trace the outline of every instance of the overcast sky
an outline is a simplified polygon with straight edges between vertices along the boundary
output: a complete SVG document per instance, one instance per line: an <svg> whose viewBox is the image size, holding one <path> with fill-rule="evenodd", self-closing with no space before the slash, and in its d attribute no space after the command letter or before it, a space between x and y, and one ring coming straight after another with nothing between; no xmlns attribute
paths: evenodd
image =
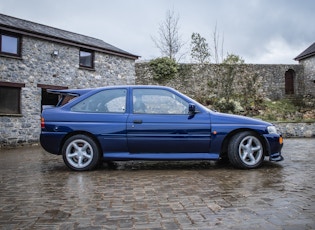
<svg viewBox="0 0 315 230"><path fill-rule="evenodd" d="M315 42L315 0L309 0L84 0L0 0L0 13L85 35L100 39L126 51L141 56L140 61L152 59L161 56L151 37L157 37L159 25L165 20L167 11L172 9L179 18L179 32L183 41L187 44L183 51L187 52L186 62L189 60L191 36L193 32L198 33L207 40L209 46L213 48L213 32L217 23L217 33L224 39L223 43L224 53L232 53L238 55L244 59L246 63L271 64L298 64L293 59L308 47Z"/></svg>

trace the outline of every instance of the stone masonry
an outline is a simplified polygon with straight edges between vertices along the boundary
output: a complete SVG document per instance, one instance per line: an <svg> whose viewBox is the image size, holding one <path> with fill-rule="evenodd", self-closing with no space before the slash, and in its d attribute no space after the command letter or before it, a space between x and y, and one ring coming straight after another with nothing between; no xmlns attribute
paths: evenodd
<svg viewBox="0 0 315 230"><path fill-rule="evenodd" d="M242 91L247 83L253 78L257 79L254 86L258 90L257 93L265 97L275 100L280 99L285 97L285 75L286 71L291 70L295 73L294 80L294 90L296 95L304 95L305 86L304 77L304 66L299 64L293 65L273 65L251 64L233 65L211 64L202 65L194 64L181 64L179 67L179 71L173 79L162 83L172 87L196 99L202 97L206 97L209 95L218 94L216 93L222 89L219 86L212 83L216 81L221 84L227 74L228 71L233 72L234 79L232 83L232 87L234 91ZM136 63L136 84L160 84L153 79L153 74L149 67L149 63Z"/></svg>
<svg viewBox="0 0 315 230"><path fill-rule="evenodd" d="M0 148L4 146L14 146L26 143L26 144L38 142L40 131L41 97L41 89L38 84L57 86L61 86L71 88L84 88L123 84L135 84L135 74L134 59L126 58L99 52L95 52L94 70L90 70L79 67L79 48L58 43L51 42L30 37L24 35L23 40L22 59L3 57L0 58L0 81L4 82L19 83L26 84L21 90L21 115L0 116ZM51 53L55 50L59 51L58 56L52 56Z"/></svg>
<svg viewBox="0 0 315 230"><path fill-rule="evenodd" d="M309 58L301 60L300 62L304 67L305 65L305 73L304 71L305 79L305 94L308 95L315 95L315 56Z"/></svg>
<svg viewBox="0 0 315 230"><path fill-rule="evenodd" d="M0 114L0 147L13 147L19 145L37 143L39 139L40 129L40 121L43 93L50 88L87 88L111 85L147 84L161 84L170 86L196 99L205 98L210 96L219 98L231 89L241 94L250 91L264 97L274 100L286 97L286 75L289 75L294 94L299 96L306 95L315 96L314 86L315 82L314 74L315 56L301 60L299 65L254 65L250 64L234 65L210 64L206 65L188 64L180 65L179 71L175 78L166 82L156 82L149 67L149 63L134 63L138 56L129 53L97 39L23 20L0 14L0 29L7 33L19 34L21 39L21 56L10 56L0 50L0 87L21 87L20 100L20 114ZM289 136L314 136L314 131L308 131L311 126L307 124L302 127L281 126ZM80 49L94 52L94 68L82 68L79 64ZM233 81L229 83L229 79L225 79L226 73L232 73ZM51 55L56 51L57 55Z"/></svg>

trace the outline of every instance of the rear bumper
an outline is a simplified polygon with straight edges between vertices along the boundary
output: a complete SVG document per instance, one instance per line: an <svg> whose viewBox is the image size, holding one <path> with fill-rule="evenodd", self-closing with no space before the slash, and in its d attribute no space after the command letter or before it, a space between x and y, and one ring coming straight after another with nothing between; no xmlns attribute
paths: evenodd
<svg viewBox="0 0 315 230"><path fill-rule="evenodd" d="M67 133L59 133L53 132L55 133L47 132L42 132L40 135L40 143L43 148L48 152L53 154L60 155L61 153L61 143L66 134Z"/></svg>

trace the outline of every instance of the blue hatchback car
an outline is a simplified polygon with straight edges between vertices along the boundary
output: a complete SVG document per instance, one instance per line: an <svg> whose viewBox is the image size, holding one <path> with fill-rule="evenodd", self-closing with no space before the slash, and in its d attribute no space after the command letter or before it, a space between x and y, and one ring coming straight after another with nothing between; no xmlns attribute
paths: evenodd
<svg viewBox="0 0 315 230"><path fill-rule="evenodd" d="M246 117L227 114L212 111L190 98L171 88L160 86L114 86L91 89L50 90L51 93L60 94L60 99L56 107L44 109L42 113L40 142L43 148L50 153L62 155L65 163L70 169L80 171L91 170L97 167L101 161L138 160L218 160L222 159L229 160L232 165L237 168L248 169L256 168L262 165L265 157L269 157L270 161L283 161L281 154L283 139L272 124L259 120Z"/></svg>

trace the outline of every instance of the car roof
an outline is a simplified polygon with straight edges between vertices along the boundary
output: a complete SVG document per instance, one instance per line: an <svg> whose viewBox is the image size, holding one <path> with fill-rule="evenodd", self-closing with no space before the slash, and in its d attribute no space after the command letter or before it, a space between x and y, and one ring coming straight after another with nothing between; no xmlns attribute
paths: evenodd
<svg viewBox="0 0 315 230"><path fill-rule="evenodd" d="M59 89L61 90L53 89L48 89L47 92L55 94L68 95L80 96L87 93L91 91L100 91L106 89L125 88L170 88L170 87L154 85L117 85L113 86L109 86L93 88L79 89Z"/></svg>

